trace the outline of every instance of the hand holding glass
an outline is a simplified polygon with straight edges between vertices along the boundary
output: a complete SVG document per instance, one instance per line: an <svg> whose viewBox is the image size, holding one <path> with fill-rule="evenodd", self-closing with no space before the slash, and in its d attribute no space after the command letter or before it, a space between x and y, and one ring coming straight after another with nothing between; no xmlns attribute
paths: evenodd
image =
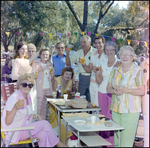
<svg viewBox="0 0 150 148"><path fill-rule="evenodd" d="M80 62L81 64L85 64L85 58L80 58Z"/></svg>

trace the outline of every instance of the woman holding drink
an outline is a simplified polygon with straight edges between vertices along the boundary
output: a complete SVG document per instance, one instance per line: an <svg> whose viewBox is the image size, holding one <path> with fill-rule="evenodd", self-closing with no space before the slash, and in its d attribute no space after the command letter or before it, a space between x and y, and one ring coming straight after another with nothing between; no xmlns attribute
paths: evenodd
<svg viewBox="0 0 150 148"><path fill-rule="evenodd" d="M113 68L113 67L119 59L115 58L117 57L115 56L118 50L118 48L114 41L109 41L104 44L104 53L106 54L108 61L104 61L101 63L100 64L100 69L97 71L96 67L93 71L95 72L95 76L96 82L99 86L98 89L98 102L100 109L101 107L100 114L101 114L108 118L112 120L112 112L110 110L111 96L113 96L109 93L108 93L106 89L110 73ZM108 141L113 144L114 142L114 131L109 132L105 131L101 131L103 132L100 132L100 135ZM110 136L109 134L110 132ZM113 146L112 144L111 146Z"/></svg>
<svg viewBox="0 0 150 148"><path fill-rule="evenodd" d="M137 65L133 62L134 54L134 50L131 46L127 45L125 45L120 48L119 53L120 58L122 63L117 69L113 69L110 74L107 87L107 92L111 93L112 94L112 98L110 108L110 110L112 110L112 120L125 128L120 134L120 146L123 147L133 147L134 140L137 128L139 117L141 110L141 96L144 95L144 77L143 70ZM118 145L118 136L116 132L114 132L114 145Z"/></svg>
<svg viewBox="0 0 150 148"><path fill-rule="evenodd" d="M64 144L58 139L51 126L46 120L41 120L41 116L37 114L37 115L33 117L36 117L38 121L32 123L33 114L32 107L32 103L31 98L29 93L34 85L35 83L34 76L30 74L26 73L24 74L19 76L18 79L17 84L18 90L16 91L8 98L5 109L4 108L3 113L1 119L1 123L4 129L10 128L23 127L33 126L36 128L33 130L31 130L31 134L33 138L38 138L40 139L38 143L39 147L53 147L57 144L57 147L66 147L68 146ZM16 144L20 141L30 138L28 131L29 130L22 130L18 132L15 132L12 138L11 142L15 143ZM9 138L12 132L5 132L6 140L9 140Z"/></svg>
<svg viewBox="0 0 150 148"><path fill-rule="evenodd" d="M49 59L49 49L45 48L47 49L41 49L40 53L38 54L42 57L41 58L34 61L32 65L32 72L35 72L36 85L37 95L37 113L41 115L42 119L45 119L46 111L46 100L42 97L46 94L48 94L52 95L52 82L54 78L54 73L53 64L48 61Z"/></svg>

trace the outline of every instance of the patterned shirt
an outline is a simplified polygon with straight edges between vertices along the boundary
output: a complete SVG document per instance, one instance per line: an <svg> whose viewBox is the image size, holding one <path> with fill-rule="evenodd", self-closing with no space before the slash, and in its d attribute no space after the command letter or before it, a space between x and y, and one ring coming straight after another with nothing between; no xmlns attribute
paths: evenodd
<svg viewBox="0 0 150 148"><path fill-rule="evenodd" d="M109 81L107 82L111 83L114 88L115 88L116 85L118 85L130 88L134 88L134 89L138 87L139 86L144 85L144 76L143 71L139 66L132 63L132 65L126 73L123 73L122 69L122 65L117 68L118 69L113 69L110 74ZM141 112L141 96L138 96L132 95L128 93L125 93L121 95L112 95L112 99L110 109L111 110L118 113L132 113Z"/></svg>

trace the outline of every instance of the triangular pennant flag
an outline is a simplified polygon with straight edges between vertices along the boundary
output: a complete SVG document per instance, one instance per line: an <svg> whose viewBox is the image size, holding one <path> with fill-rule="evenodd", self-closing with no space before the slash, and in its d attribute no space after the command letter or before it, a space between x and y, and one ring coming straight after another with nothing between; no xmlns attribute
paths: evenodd
<svg viewBox="0 0 150 148"><path fill-rule="evenodd" d="M88 36L92 35L91 34L91 32L88 32Z"/></svg>
<svg viewBox="0 0 150 148"><path fill-rule="evenodd" d="M139 45L139 42L141 41L136 40L137 45Z"/></svg>
<svg viewBox="0 0 150 148"><path fill-rule="evenodd" d="M19 36L19 32L15 32L18 36Z"/></svg>
<svg viewBox="0 0 150 148"><path fill-rule="evenodd" d="M84 37L85 32L81 32L81 33Z"/></svg>
<svg viewBox="0 0 150 148"><path fill-rule="evenodd" d="M129 46L131 41L131 40L127 40L128 44Z"/></svg>
<svg viewBox="0 0 150 148"><path fill-rule="evenodd" d="M103 36L105 39L106 41L107 36Z"/></svg>
<svg viewBox="0 0 150 148"><path fill-rule="evenodd" d="M8 37L9 37L10 32L5 32Z"/></svg>
<svg viewBox="0 0 150 148"><path fill-rule="evenodd" d="M124 39L120 39L121 44L123 40Z"/></svg>
<svg viewBox="0 0 150 148"><path fill-rule="evenodd" d="M144 44L145 42L146 48L147 46L147 42L145 40Z"/></svg>
<svg viewBox="0 0 150 148"><path fill-rule="evenodd" d="M73 33L77 36L78 33L76 32Z"/></svg>
<svg viewBox="0 0 150 148"><path fill-rule="evenodd" d="M60 40L61 38L62 33L57 33L59 37Z"/></svg>
<svg viewBox="0 0 150 148"><path fill-rule="evenodd" d="M52 34L52 33L48 33L51 40Z"/></svg>
<svg viewBox="0 0 150 148"><path fill-rule="evenodd" d="M45 33L40 33L40 35L43 35Z"/></svg>
<svg viewBox="0 0 150 148"><path fill-rule="evenodd" d="M95 36L98 36L100 34L95 34Z"/></svg>
<svg viewBox="0 0 150 148"><path fill-rule="evenodd" d="M66 33L67 37L69 37L69 33Z"/></svg>
<svg viewBox="0 0 150 148"><path fill-rule="evenodd" d="M30 33L26 33L26 34L29 38Z"/></svg>
<svg viewBox="0 0 150 148"><path fill-rule="evenodd" d="M115 37L111 37L111 40L114 41L115 39Z"/></svg>

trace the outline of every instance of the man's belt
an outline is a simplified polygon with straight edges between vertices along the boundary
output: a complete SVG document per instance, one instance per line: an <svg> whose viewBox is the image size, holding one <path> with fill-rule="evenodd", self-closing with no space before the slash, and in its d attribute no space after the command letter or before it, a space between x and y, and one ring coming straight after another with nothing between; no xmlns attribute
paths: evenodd
<svg viewBox="0 0 150 148"><path fill-rule="evenodd" d="M147 94L149 94L149 91L147 91Z"/></svg>
<svg viewBox="0 0 150 148"><path fill-rule="evenodd" d="M90 73L83 73L85 72L79 74L86 76L90 76Z"/></svg>

